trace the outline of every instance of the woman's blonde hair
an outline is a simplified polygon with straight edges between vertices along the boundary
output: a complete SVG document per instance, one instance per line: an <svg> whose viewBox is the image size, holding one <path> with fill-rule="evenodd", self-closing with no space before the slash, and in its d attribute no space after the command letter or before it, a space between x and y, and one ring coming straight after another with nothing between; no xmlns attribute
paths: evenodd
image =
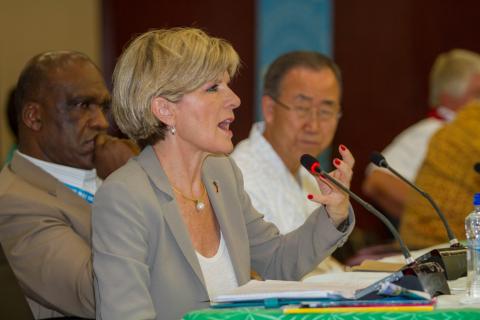
<svg viewBox="0 0 480 320"><path fill-rule="evenodd" d="M151 100L156 97L162 97L173 102L177 102L186 94L195 90L208 81L214 81L226 71L233 78L240 64L238 55L231 45L225 40L209 36L201 30L194 28L174 28L167 29L152 30L135 38L124 51L116 65L113 76L113 94L112 109L115 120L121 130L143 147L164 139L167 127L154 116L151 110Z"/></svg>

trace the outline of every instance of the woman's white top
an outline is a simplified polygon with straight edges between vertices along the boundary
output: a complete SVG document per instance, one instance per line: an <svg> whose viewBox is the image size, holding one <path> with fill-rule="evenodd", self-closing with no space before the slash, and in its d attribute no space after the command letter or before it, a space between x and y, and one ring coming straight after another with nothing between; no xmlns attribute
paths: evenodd
<svg viewBox="0 0 480 320"><path fill-rule="evenodd" d="M196 254L202 271L209 296L211 300L218 295L229 291L239 286L238 283L228 250L223 237L223 233L219 232L221 237L219 247L216 254L212 257L208 258L203 256L196 251Z"/></svg>

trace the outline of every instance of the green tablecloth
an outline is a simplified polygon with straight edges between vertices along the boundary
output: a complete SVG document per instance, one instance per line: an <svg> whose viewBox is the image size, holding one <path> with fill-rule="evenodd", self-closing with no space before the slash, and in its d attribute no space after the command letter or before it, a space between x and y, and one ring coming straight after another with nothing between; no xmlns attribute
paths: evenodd
<svg viewBox="0 0 480 320"><path fill-rule="evenodd" d="M212 320L226 319L230 320L249 319L249 320L260 319L264 320L269 319L314 320L392 320L396 319L400 320L437 320L441 319L456 320L480 320L480 309L452 309L438 310L427 312L376 312L354 313L307 314L284 315L280 309L248 308L233 308L231 309L206 309L194 311L189 313L184 316L183 320L201 320L205 319Z"/></svg>

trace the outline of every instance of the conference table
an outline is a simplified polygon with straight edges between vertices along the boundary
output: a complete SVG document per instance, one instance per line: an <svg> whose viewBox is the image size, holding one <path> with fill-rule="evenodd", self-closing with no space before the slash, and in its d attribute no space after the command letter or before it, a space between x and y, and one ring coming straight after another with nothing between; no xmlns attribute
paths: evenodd
<svg viewBox="0 0 480 320"><path fill-rule="evenodd" d="M193 311L186 314L183 319L186 320L235 320L246 319L255 320L260 319L264 320L268 319L301 320L403 320L480 320L480 303L467 305L461 302L465 297L465 290L459 288L465 284L465 278L450 282L453 295L446 295L437 297L437 302L436 309L432 311L402 312L352 312L338 313L284 314L281 308L276 308L251 307L216 309L211 308Z"/></svg>
<svg viewBox="0 0 480 320"><path fill-rule="evenodd" d="M327 320L407 320L411 319L418 320L455 320L459 319L464 320L480 320L480 303L470 304L465 303L466 297L466 278L465 277L452 281L448 281L452 295L441 295L436 298L436 308L432 311L399 312L397 311L386 312L382 311L376 312L358 312L324 313L290 314L284 314L282 309L278 308L250 307L217 309L213 308L192 311L183 316L183 320L223 320L252 319L250 320L264 319ZM388 273L351 272L344 272L335 274L326 274L313 276L303 281L326 283L333 282L337 283L340 281L346 284L356 282L359 288L380 279Z"/></svg>
<svg viewBox="0 0 480 320"><path fill-rule="evenodd" d="M253 320L260 319L264 320L268 319L315 320L403 320L443 320L476 320L480 319L480 309L471 308L461 309L443 309L425 312L377 312L347 313L333 313L311 314L283 314L281 309L249 308L233 308L229 309L204 309L191 312L184 316L183 320L233 320L248 319Z"/></svg>

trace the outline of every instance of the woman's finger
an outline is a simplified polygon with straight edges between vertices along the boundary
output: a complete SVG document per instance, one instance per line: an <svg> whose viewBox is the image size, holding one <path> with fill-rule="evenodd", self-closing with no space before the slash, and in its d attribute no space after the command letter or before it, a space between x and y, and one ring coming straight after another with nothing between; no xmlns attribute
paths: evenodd
<svg viewBox="0 0 480 320"><path fill-rule="evenodd" d="M348 187L349 187L351 179L352 179L353 172L351 168L348 164L341 160L337 158L335 158L332 162L334 167L337 168L330 174L336 179L341 181L342 183Z"/></svg>
<svg viewBox="0 0 480 320"><path fill-rule="evenodd" d="M344 162L351 168L353 168L355 163L355 160L352 154L346 146L342 144L340 144L338 148L340 154Z"/></svg>
<svg viewBox="0 0 480 320"><path fill-rule="evenodd" d="M322 194L328 194L333 190L334 186L327 180L320 175L315 175L319 188Z"/></svg>

